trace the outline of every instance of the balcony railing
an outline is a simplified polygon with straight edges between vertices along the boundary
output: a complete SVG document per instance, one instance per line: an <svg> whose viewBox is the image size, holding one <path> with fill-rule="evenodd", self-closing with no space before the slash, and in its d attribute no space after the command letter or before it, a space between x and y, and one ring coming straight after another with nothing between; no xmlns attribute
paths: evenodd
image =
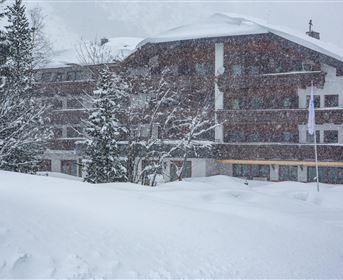
<svg viewBox="0 0 343 280"><path fill-rule="evenodd" d="M308 109L261 109L259 110L218 110L217 113L218 121L223 123L227 122L234 123L283 123L306 124L308 116ZM319 124L327 123L338 124L343 124L343 108L331 108L327 110L316 109L316 123Z"/></svg>
<svg viewBox="0 0 343 280"><path fill-rule="evenodd" d="M230 76L227 72L223 72L225 73L219 77L218 82L219 87L223 92L226 89L237 89L255 87L273 86L286 85L295 85L303 88L307 86L310 86L312 81L315 85L319 86L323 86L325 79L325 73L321 71L293 71L295 72L274 73L270 73L255 75Z"/></svg>

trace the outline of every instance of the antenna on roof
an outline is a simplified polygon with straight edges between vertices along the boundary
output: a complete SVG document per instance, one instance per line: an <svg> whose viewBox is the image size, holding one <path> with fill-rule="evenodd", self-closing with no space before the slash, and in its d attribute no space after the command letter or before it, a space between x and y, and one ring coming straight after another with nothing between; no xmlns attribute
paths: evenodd
<svg viewBox="0 0 343 280"><path fill-rule="evenodd" d="M313 31L313 23L311 18L309 21L309 31L305 33L309 36L319 40L320 38L320 33L315 31Z"/></svg>
<svg viewBox="0 0 343 280"><path fill-rule="evenodd" d="M312 32L312 25L313 27L312 19L310 19L309 22L309 32Z"/></svg>

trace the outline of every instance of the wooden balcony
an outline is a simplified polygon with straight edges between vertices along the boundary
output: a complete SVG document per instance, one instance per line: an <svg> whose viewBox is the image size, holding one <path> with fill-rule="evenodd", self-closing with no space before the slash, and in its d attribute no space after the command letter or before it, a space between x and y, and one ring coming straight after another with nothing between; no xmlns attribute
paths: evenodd
<svg viewBox="0 0 343 280"><path fill-rule="evenodd" d="M306 86L310 86L312 81L316 86L321 87L324 85L325 79L325 73L321 71L293 71L295 72L275 73L271 73L255 75L245 75L233 77L231 74L231 76L226 72L218 78L218 85L221 91L225 91L229 89L238 89L254 87L272 87L285 85L290 86L294 85L301 88L305 88Z"/></svg>
<svg viewBox="0 0 343 280"><path fill-rule="evenodd" d="M307 124L308 114L308 109L263 109L261 110L221 110L217 111L218 120L223 123L227 122L234 123L284 123L303 124ZM343 124L343 108L317 108L316 111L316 123L319 124L327 123L338 124Z"/></svg>
<svg viewBox="0 0 343 280"><path fill-rule="evenodd" d="M269 144L263 143L242 143L232 144L226 143L224 144L217 144L214 150L215 155L215 159L220 160L230 159L231 160L273 160L296 161L314 161L314 146L310 144L297 144L273 143ZM318 144L318 161L331 162L343 161L343 146L323 144Z"/></svg>

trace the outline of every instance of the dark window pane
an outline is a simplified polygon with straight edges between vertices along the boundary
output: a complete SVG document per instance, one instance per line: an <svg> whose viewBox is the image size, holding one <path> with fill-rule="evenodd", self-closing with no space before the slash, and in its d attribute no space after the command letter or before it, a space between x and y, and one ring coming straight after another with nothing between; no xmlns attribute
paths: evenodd
<svg viewBox="0 0 343 280"><path fill-rule="evenodd" d="M63 108L63 105L62 100L54 99L52 102L52 107L54 110L58 110Z"/></svg>
<svg viewBox="0 0 343 280"><path fill-rule="evenodd" d="M312 133L312 135L308 133L308 132L307 130L306 141L308 143L314 143L314 136ZM316 134L316 142L319 143L320 141L320 133L317 129Z"/></svg>
<svg viewBox="0 0 343 280"><path fill-rule="evenodd" d="M75 72L73 71L69 71L68 73L67 71L67 76L66 80L69 81L74 81L75 79Z"/></svg>
<svg viewBox="0 0 343 280"><path fill-rule="evenodd" d="M338 131L332 130L327 130L329 131L324 131L324 143L338 143Z"/></svg>
<svg viewBox="0 0 343 280"><path fill-rule="evenodd" d="M52 73L50 72L46 72L48 73L43 73L42 76L41 80L44 82L50 82L52 77Z"/></svg>
<svg viewBox="0 0 343 280"><path fill-rule="evenodd" d="M176 180L177 178L177 173L182 166L183 161L172 161L170 167L170 176L172 181ZM192 176L192 168L191 161L186 161L185 166L182 173L182 178L188 178Z"/></svg>
<svg viewBox="0 0 343 280"><path fill-rule="evenodd" d="M233 176L236 177L241 177L243 176L242 171L242 165L237 164L233 164Z"/></svg>
<svg viewBox="0 0 343 280"><path fill-rule="evenodd" d="M67 108L70 109L79 109L83 108L82 102L83 101L75 98L72 99L68 99L67 102Z"/></svg>
<svg viewBox="0 0 343 280"><path fill-rule="evenodd" d="M285 166L281 165L280 167L279 165L279 180L282 181L297 181L298 175L298 167L296 166Z"/></svg>
<svg viewBox="0 0 343 280"><path fill-rule="evenodd" d="M54 136L54 138L61 138L62 136L62 128L54 128L52 129Z"/></svg>
<svg viewBox="0 0 343 280"><path fill-rule="evenodd" d="M320 108L320 96L318 95L314 95L314 107L316 108ZM306 106L308 109L309 105L310 96L306 96Z"/></svg>
<svg viewBox="0 0 343 280"><path fill-rule="evenodd" d="M61 172L65 174L76 176L77 176L77 161L75 160L62 160L61 163Z"/></svg>
<svg viewBox="0 0 343 280"><path fill-rule="evenodd" d="M40 171L51 171L51 160L46 159L42 160L42 161L40 165Z"/></svg>
<svg viewBox="0 0 343 280"><path fill-rule="evenodd" d="M76 71L75 74L75 80L81 80L85 78L82 72L80 71Z"/></svg>
<svg viewBox="0 0 343 280"><path fill-rule="evenodd" d="M308 169L307 178L309 182L313 182L317 180L315 178L316 176L316 171L315 167L308 167Z"/></svg>
<svg viewBox="0 0 343 280"><path fill-rule="evenodd" d="M55 78L54 81L62 81L63 79L63 73L62 72L58 72L55 74Z"/></svg>
<svg viewBox="0 0 343 280"><path fill-rule="evenodd" d="M281 133L283 134L283 141L288 142L292 142L294 137L292 133L290 132L285 132Z"/></svg>
<svg viewBox="0 0 343 280"><path fill-rule="evenodd" d="M83 131L82 127L67 127L67 137L70 138L81 138L82 136L82 131Z"/></svg>
<svg viewBox="0 0 343 280"><path fill-rule="evenodd" d="M264 101L262 97L257 96L253 96L252 98L251 96L251 103L250 107L253 109L262 109L264 106Z"/></svg>
<svg viewBox="0 0 343 280"><path fill-rule="evenodd" d="M326 95L325 98L325 107L338 107L339 102L338 101L338 95Z"/></svg>

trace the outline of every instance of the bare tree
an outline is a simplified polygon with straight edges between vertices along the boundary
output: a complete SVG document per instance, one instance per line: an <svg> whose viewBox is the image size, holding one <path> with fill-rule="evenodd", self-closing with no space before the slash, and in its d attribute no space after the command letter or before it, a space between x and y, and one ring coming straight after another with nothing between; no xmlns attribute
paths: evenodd
<svg viewBox="0 0 343 280"><path fill-rule="evenodd" d="M110 63L114 61L115 59L112 54L111 51L110 46L109 48L106 44L106 39L97 40L99 39L95 38L95 39L90 41L82 38L81 39L79 43L76 47L76 51L80 65L92 65Z"/></svg>
<svg viewBox="0 0 343 280"><path fill-rule="evenodd" d="M52 44L48 38L44 30L45 28L45 18L42 11L41 7L36 7L29 10L29 19L32 29L33 56L33 68L39 68L46 65L50 61L52 54Z"/></svg>
<svg viewBox="0 0 343 280"><path fill-rule="evenodd" d="M207 91L201 100L190 102L186 105L183 106L183 111L180 118L175 120L173 126L178 128L178 147L182 156L182 161L179 166L173 163L176 170L177 179L181 181L185 170L187 161L191 154L197 156L200 151L202 154L211 149L211 135L214 131L215 127L219 125L214 123L212 116L213 112L213 106L214 102L212 93ZM183 101L182 104L188 103L187 101Z"/></svg>

